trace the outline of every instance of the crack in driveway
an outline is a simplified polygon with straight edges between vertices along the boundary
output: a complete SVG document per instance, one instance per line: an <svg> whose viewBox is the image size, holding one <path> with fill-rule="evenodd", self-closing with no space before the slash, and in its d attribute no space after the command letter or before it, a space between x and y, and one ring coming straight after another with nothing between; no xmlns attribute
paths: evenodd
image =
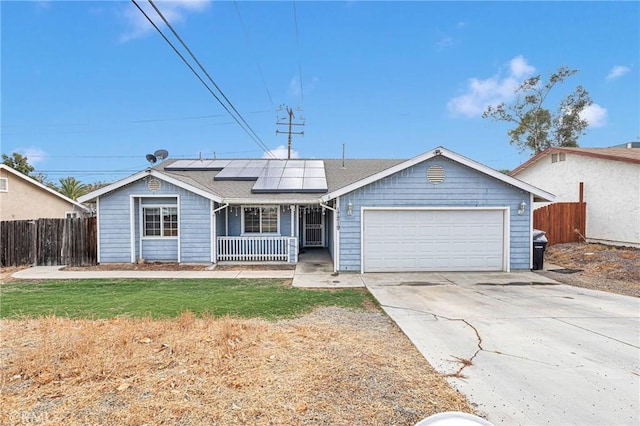
<svg viewBox="0 0 640 426"><path fill-rule="evenodd" d="M481 351L485 350L482 346L482 338L477 328L464 318L452 318L437 314L432 312L409 308L387 305L380 305L384 308L389 308L426 314L432 316L435 320L439 320L441 318L450 321L457 321L462 322L472 329L476 335L478 348L471 357L467 359L451 355L456 361L462 364L458 371L445 375L445 377L466 378L462 373L466 367L473 365L473 361Z"/></svg>

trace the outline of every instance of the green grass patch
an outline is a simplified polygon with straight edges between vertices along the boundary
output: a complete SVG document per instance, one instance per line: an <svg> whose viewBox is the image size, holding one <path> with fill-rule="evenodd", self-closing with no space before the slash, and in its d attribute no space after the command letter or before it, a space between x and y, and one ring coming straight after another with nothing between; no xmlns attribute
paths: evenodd
<svg viewBox="0 0 640 426"><path fill-rule="evenodd" d="M87 280L20 282L9 283L0 285L0 318L15 318L51 315L75 318L87 318L104 319L118 316L164 318L175 317L188 310L196 315L211 314L215 316L258 317L270 319L298 316L321 306L338 306L357 309L367 308L378 304L366 289L312 290L291 287L288 280L272 279L218 279L118 280L93 279Z"/></svg>

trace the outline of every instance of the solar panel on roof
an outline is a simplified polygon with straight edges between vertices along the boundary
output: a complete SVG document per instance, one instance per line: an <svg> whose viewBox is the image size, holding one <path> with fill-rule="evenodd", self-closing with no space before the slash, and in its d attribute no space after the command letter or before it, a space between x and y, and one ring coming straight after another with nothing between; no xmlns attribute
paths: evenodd
<svg viewBox="0 0 640 426"><path fill-rule="evenodd" d="M285 168L282 176L288 178L300 178L304 177L304 168L300 167L287 167L289 168Z"/></svg>
<svg viewBox="0 0 640 426"><path fill-rule="evenodd" d="M323 178L325 177L325 173L324 169L314 168L305 168L304 171L304 177L307 178L311 177L312 178Z"/></svg>
<svg viewBox="0 0 640 426"><path fill-rule="evenodd" d="M165 167L166 170L210 170L214 171L217 170L221 170L228 165L231 160L214 160L209 159L205 160L178 160L170 164Z"/></svg>
<svg viewBox="0 0 640 426"><path fill-rule="evenodd" d="M262 193L327 192L327 184L323 160L265 160L261 159L251 160L227 160L209 159L207 160L178 160L167 166L165 170L206 170L219 171L214 179L218 181L243 181L256 180L251 192Z"/></svg>

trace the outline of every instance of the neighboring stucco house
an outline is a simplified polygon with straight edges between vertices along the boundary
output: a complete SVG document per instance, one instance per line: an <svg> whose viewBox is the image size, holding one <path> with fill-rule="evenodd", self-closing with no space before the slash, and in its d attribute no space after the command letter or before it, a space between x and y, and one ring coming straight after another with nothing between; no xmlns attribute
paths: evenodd
<svg viewBox="0 0 640 426"><path fill-rule="evenodd" d="M530 184L542 188L555 194L557 202L579 202L580 181L584 183L583 187L584 199L586 203L586 241L628 246L640 247L640 148L634 148L629 143L626 148L550 148L535 156L512 171L510 175Z"/></svg>
<svg viewBox="0 0 640 426"><path fill-rule="evenodd" d="M87 208L81 204L69 198L4 164L0 164L0 221L27 220L43 218L61 218L82 216L88 212Z"/></svg>
<svg viewBox="0 0 640 426"><path fill-rule="evenodd" d="M81 202L95 201L98 221L98 259L101 263L134 262L138 260L216 263L220 261L274 261L297 262L298 248L323 247L330 251L336 271L373 272L413 271L505 271L531 268L532 257L532 216L530 207L534 200L550 201L553 195L441 147L407 160L169 160L79 198Z"/></svg>

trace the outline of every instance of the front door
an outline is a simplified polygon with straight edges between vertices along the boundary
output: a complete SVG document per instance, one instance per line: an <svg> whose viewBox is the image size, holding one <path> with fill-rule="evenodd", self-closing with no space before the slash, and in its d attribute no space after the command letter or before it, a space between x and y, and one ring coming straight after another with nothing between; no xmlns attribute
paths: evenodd
<svg viewBox="0 0 640 426"><path fill-rule="evenodd" d="M303 247L324 247L324 216L321 209L309 209L304 212L303 219Z"/></svg>

